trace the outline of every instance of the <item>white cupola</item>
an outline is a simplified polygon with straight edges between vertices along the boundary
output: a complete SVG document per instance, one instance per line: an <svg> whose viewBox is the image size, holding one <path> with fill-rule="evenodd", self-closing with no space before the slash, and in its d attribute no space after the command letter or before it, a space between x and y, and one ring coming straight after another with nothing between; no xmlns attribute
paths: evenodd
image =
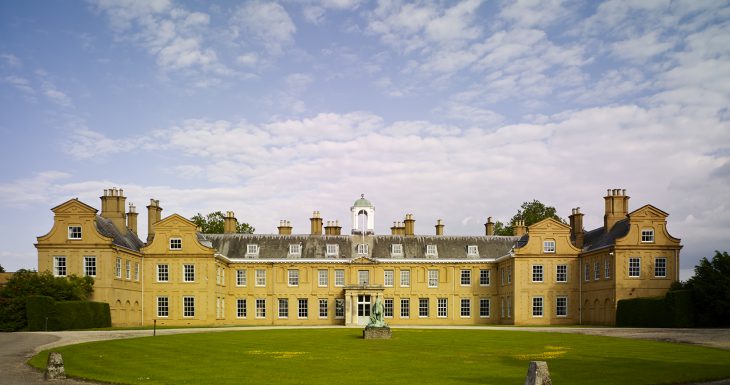
<svg viewBox="0 0 730 385"><path fill-rule="evenodd" d="M364 198L364 194L361 194L361 199L356 200L351 208L352 218L352 234L361 234L370 235L374 234L374 216L375 210L370 201Z"/></svg>

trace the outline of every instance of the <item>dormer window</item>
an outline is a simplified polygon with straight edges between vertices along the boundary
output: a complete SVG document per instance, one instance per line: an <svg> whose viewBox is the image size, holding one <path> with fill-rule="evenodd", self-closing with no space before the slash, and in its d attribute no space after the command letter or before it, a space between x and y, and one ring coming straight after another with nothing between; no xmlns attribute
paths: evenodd
<svg viewBox="0 0 730 385"><path fill-rule="evenodd" d="M289 255L296 256L300 256L301 254L301 244L290 244L289 247Z"/></svg>
<svg viewBox="0 0 730 385"><path fill-rule="evenodd" d="M556 249L555 241L551 239L543 241L543 252L546 253L555 253Z"/></svg>
<svg viewBox="0 0 730 385"><path fill-rule="evenodd" d="M478 256L479 254L477 245L470 245L468 246L467 247L467 256L472 257Z"/></svg>
<svg viewBox="0 0 730 385"><path fill-rule="evenodd" d="M182 239L180 238L170 238L169 241L169 246L170 250L181 250L182 248Z"/></svg>
<svg viewBox="0 0 730 385"><path fill-rule="evenodd" d="M360 255L367 255L368 253L368 244L358 244L357 247L357 254Z"/></svg>
<svg viewBox="0 0 730 385"><path fill-rule="evenodd" d="M648 229L642 229L641 234L641 242L644 243L653 243L654 241L654 230L650 228Z"/></svg>
<svg viewBox="0 0 730 385"><path fill-rule="evenodd" d="M80 226L68 226L68 239L82 239L82 227Z"/></svg>
<svg viewBox="0 0 730 385"><path fill-rule="evenodd" d="M259 252L259 246L256 244L248 244L247 247L246 255L249 256L258 256Z"/></svg>
<svg viewBox="0 0 730 385"><path fill-rule="evenodd" d="M403 245L401 244L391 244L391 256L403 256Z"/></svg>
<svg viewBox="0 0 730 385"><path fill-rule="evenodd" d="M426 256L437 256L437 245L427 245L426 248Z"/></svg>
<svg viewBox="0 0 730 385"><path fill-rule="evenodd" d="M337 244L327 244L326 247L326 256L331 257L335 257L339 255L339 245Z"/></svg>

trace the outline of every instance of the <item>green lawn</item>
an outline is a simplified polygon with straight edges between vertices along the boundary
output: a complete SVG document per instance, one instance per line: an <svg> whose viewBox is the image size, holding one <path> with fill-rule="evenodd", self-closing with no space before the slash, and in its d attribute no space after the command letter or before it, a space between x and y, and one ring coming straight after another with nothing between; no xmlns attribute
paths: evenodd
<svg viewBox="0 0 730 385"><path fill-rule="evenodd" d="M67 375L116 383L143 384L318 384L344 383L428 384L523 384L529 360L547 360L554 384L645 384L678 383L696 380L730 378L730 351L670 343L558 333L482 330L440 330L394 329L392 340L362 340L362 329L300 329L222 332L151 337L88 343L52 349L63 353ZM44 352L30 360L32 366L43 368L49 353Z"/></svg>

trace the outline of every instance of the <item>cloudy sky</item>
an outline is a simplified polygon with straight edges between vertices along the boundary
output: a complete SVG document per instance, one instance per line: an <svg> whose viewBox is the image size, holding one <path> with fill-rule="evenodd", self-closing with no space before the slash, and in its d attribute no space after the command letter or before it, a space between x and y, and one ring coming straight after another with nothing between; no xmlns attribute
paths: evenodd
<svg viewBox="0 0 730 385"><path fill-rule="evenodd" d="M606 2L512 1L415 2L346 0L259 2L228 2L147 0L41 1L0 1L0 263L8 270L37 267L34 239L52 227L51 208L75 196L98 209L103 188L120 187L138 208L142 238L147 233L145 207L150 198L160 199L164 215L231 210L262 233L274 233L280 219L292 220L295 232L306 233L312 210L319 210L325 220L340 220L349 232L349 208L362 192L376 205L376 232L386 234L391 223L413 212L418 233L433 234L436 219L443 218L447 234L482 234L487 215L505 221L513 215L522 202L537 199L554 206L565 219L573 207L581 206L588 230L602 225L603 198L608 188L627 188L631 211L649 202L670 214L668 229L683 242L682 275L686 279L700 258L730 247L730 5L723 1L610 1Z"/></svg>

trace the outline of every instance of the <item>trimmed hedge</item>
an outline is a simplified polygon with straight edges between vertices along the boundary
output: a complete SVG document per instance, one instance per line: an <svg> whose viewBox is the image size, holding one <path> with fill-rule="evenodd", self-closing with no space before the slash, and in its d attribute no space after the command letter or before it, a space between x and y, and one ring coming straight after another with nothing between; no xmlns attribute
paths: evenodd
<svg viewBox="0 0 730 385"><path fill-rule="evenodd" d="M694 326L694 310L691 297L691 291L669 291L665 297L627 299L618 301L616 316L616 326L647 327L690 327Z"/></svg>
<svg viewBox="0 0 730 385"><path fill-rule="evenodd" d="M28 298L26 308L27 308L28 328L31 331L85 329L92 328L111 327L111 322L110 308L107 303L84 301L62 301L56 302L51 297L41 296L32 296Z"/></svg>

